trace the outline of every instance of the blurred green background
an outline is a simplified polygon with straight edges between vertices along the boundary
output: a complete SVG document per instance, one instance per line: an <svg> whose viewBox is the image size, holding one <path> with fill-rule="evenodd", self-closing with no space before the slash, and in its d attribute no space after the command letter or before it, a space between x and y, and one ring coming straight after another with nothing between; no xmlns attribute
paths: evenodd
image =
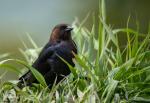
<svg viewBox="0 0 150 103"><path fill-rule="evenodd" d="M99 1L97 0L0 0L0 54L5 53L11 53L14 57L18 56L19 50L18 52L18 48L23 48L23 45L21 43L21 39L28 42L27 39L26 34L27 32L31 35L33 39L38 45L39 46L44 46L46 42L47 42L51 31L54 26L59 23L66 23L71 24L75 19L75 17L78 17L81 22L86 16L89 12L91 13L91 17L88 18L90 19L86 22L85 27L87 24L89 28L91 23L92 25L92 16L93 12L97 17L98 13L98 7ZM106 0L107 22L109 24L114 28L121 28L126 27L127 20L130 15L131 18L130 27L135 28L136 28L136 21L138 21L140 25L139 28L140 28L140 32L147 33L148 29L150 15L149 11L150 9L150 0ZM11 75L7 76L11 78ZM0 74L1 76L1 72L0 70Z"/></svg>

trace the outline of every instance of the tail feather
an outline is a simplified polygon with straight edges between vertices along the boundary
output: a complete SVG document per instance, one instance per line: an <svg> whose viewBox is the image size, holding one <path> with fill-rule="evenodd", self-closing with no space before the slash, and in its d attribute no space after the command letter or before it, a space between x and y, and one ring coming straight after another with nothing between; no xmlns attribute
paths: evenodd
<svg viewBox="0 0 150 103"><path fill-rule="evenodd" d="M17 85L19 88L22 88L26 86L31 86L31 85L33 82L36 83L36 79L35 78L31 72L32 71L28 71L28 72L19 78L19 81Z"/></svg>

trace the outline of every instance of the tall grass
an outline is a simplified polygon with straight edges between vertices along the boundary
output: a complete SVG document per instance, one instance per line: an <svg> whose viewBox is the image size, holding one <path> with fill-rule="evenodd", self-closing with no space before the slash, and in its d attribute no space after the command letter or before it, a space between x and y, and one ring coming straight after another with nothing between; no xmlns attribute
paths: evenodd
<svg viewBox="0 0 150 103"><path fill-rule="evenodd" d="M76 66L72 67L64 60L70 68L72 73L61 82L57 85L53 86L52 91L47 88L42 76L36 70L30 66L37 56L40 49L38 47L34 42L28 34L29 39L33 45L33 49L27 47L23 41L26 50L20 49L21 53L25 56L26 61L11 59L12 62L13 60L14 65L7 63L10 59L4 59L0 61L0 68L5 68L13 70L19 73L18 68L13 66L18 63L31 70L34 74L41 84L40 85L36 84L32 87L27 87L20 89L17 87L15 82L11 82L9 81L1 84L0 95L0 102L5 101L15 103L13 102L25 103L23 102L48 103L62 103L66 102L73 103L125 103L138 102L142 103L146 102L150 102L150 65L149 60L150 52L149 48L150 32L146 34L139 33L138 30L134 30L128 27L129 19L126 28L116 29L112 29L106 22L105 4L104 0L100 0L100 5L99 21L98 33L96 27L96 21L94 20L91 30L88 29L83 26L86 19L81 22L76 21L73 25L74 29L74 34L73 38L76 42L79 51L78 55L75 55L75 60ZM124 46L120 42L119 35L125 35L127 39Z"/></svg>

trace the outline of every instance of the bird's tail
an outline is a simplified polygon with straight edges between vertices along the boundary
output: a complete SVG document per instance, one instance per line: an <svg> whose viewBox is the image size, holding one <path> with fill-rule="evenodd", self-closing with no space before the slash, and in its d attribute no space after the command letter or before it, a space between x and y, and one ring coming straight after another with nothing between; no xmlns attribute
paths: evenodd
<svg viewBox="0 0 150 103"><path fill-rule="evenodd" d="M28 71L28 72L19 78L19 82L17 84L18 87L21 88L22 88L26 86L30 86L34 78L35 81L34 77L30 71Z"/></svg>

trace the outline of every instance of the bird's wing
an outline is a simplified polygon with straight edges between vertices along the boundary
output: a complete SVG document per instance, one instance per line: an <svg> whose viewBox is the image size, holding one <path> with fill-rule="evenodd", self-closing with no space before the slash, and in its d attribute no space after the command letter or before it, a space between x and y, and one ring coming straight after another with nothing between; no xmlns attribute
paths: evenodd
<svg viewBox="0 0 150 103"><path fill-rule="evenodd" d="M66 63L60 59L60 57L64 59L66 61L73 66L74 66L74 64L72 60L71 51L71 50L66 47L68 46L64 46L60 45L62 46L57 46L55 49L55 53L50 57L46 59L46 60L49 65L51 69L49 70L52 72L56 72L54 73L67 75L71 72L70 71Z"/></svg>

